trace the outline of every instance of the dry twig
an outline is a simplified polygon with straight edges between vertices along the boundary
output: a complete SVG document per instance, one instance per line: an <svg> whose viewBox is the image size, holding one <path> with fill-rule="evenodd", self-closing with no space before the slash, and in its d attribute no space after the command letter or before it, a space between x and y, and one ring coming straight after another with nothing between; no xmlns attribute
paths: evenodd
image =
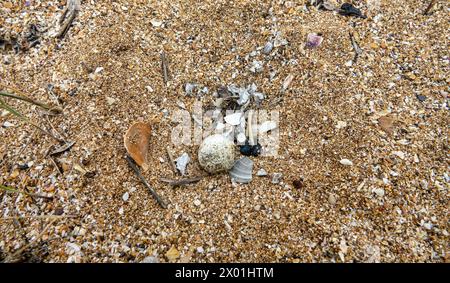
<svg viewBox="0 0 450 283"><path fill-rule="evenodd" d="M161 207L166 208L167 208L167 205L162 199L156 192L148 183L141 173L140 170L131 157L127 155L126 158L130 166L133 170L134 172L139 178L144 185L148 188L150 192L156 200Z"/></svg>
<svg viewBox="0 0 450 283"><path fill-rule="evenodd" d="M65 36L80 10L80 0L69 0L65 9L64 10L63 14L59 20L59 23L62 25L60 31L55 36L61 39Z"/></svg>
<svg viewBox="0 0 450 283"><path fill-rule="evenodd" d="M165 52L163 51L162 50L161 57L161 66L163 74L164 83L166 86L169 80L169 73L168 64Z"/></svg>
<svg viewBox="0 0 450 283"><path fill-rule="evenodd" d="M363 52L361 48L359 46L352 32L350 32L350 38L352 46L355 52L355 56L353 60L354 63L356 63L359 57L362 53Z"/></svg>
<svg viewBox="0 0 450 283"><path fill-rule="evenodd" d="M172 186L180 186L195 183L203 179L203 176L199 176L197 177L189 178L177 180L173 179L165 178L160 178L161 181L167 183Z"/></svg>
<svg viewBox="0 0 450 283"><path fill-rule="evenodd" d="M435 5L437 1L438 0L431 0L429 4L425 10L423 14L424 15L429 15L430 12Z"/></svg>

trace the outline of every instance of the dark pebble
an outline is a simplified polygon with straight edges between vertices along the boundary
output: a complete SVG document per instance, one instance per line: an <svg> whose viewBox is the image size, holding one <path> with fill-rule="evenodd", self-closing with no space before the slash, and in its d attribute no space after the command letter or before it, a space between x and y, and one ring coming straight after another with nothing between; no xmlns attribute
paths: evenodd
<svg viewBox="0 0 450 283"><path fill-rule="evenodd" d="M423 102L428 98L426 96L422 95L416 95L417 99L421 102Z"/></svg>
<svg viewBox="0 0 450 283"><path fill-rule="evenodd" d="M18 169L23 170L25 170L29 168L28 164L19 164L18 167Z"/></svg>
<svg viewBox="0 0 450 283"><path fill-rule="evenodd" d="M254 156L256 157L260 155L262 150L262 146L258 143L255 145L249 145L248 141L246 141L246 144L240 146L240 153L246 156Z"/></svg>
<svg viewBox="0 0 450 283"><path fill-rule="evenodd" d="M64 213L64 209L61 207L57 207L54 212L54 215L62 215Z"/></svg>
<svg viewBox="0 0 450 283"><path fill-rule="evenodd" d="M294 180L293 183L294 188L299 189L301 189L303 186L303 180L301 179L296 179L298 180Z"/></svg>

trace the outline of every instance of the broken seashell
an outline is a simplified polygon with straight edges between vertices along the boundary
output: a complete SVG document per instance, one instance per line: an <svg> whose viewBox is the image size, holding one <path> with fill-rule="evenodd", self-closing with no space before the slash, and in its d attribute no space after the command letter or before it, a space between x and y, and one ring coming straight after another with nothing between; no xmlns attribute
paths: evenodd
<svg viewBox="0 0 450 283"><path fill-rule="evenodd" d="M192 83L186 83L185 87L185 91L186 95L191 95L193 94L195 89L198 88L198 84Z"/></svg>
<svg viewBox="0 0 450 283"><path fill-rule="evenodd" d="M270 181L274 184L279 184L282 177L282 173L274 173L272 176L272 181Z"/></svg>
<svg viewBox="0 0 450 283"><path fill-rule="evenodd" d="M319 35L312 33L311 33L307 35L307 40L306 47L309 48L316 48L320 46L323 40L323 37Z"/></svg>
<svg viewBox="0 0 450 283"><path fill-rule="evenodd" d="M282 86L282 90L285 91L287 90L289 86L292 82L294 78L294 75L293 74L289 74L285 79Z"/></svg>
<svg viewBox="0 0 450 283"><path fill-rule="evenodd" d="M187 164L189 163L190 159L189 155L187 153L183 153L180 157L175 160L176 164L176 167L184 177L184 174L185 176Z"/></svg>
<svg viewBox="0 0 450 283"><path fill-rule="evenodd" d="M266 43L264 47L262 52L267 55L270 54L270 53L272 50L274 46L272 42L270 42L270 41Z"/></svg>
<svg viewBox="0 0 450 283"><path fill-rule="evenodd" d="M335 2L336 1L324 0L321 5L321 7L322 7L327 10L330 11L334 11L338 10L338 9Z"/></svg>
<svg viewBox="0 0 450 283"><path fill-rule="evenodd" d="M245 88L246 87L236 87L235 85L231 85L227 87L227 91L232 95L235 96L239 96L239 98L236 102L240 105L244 105L248 103L251 95L252 94L256 91L256 86L257 85L253 84L249 86Z"/></svg>
<svg viewBox="0 0 450 283"><path fill-rule="evenodd" d="M252 73L258 73L262 71L263 69L263 63L262 61L254 60L249 68Z"/></svg>
<svg viewBox="0 0 450 283"><path fill-rule="evenodd" d="M7 121L5 121L2 125L2 127L7 128L12 127L16 126L15 125Z"/></svg>
<svg viewBox="0 0 450 283"><path fill-rule="evenodd" d="M253 161L247 157L244 157L236 161L233 167L230 171L229 173L232 179L233 179L237 182L242 183L249 183L252 179L252 177Z"/></svg>
<svg viewBox="0 0 450 283"><path fill-rule="evenodd" d="M128 153L133 160L145 171L149 169L148 160L148 152L151 130L150 124L143 122L136 122L129 128L124 136L124 145Z"/></svg>
<svg viewBox="0 0 450 283"><path fill-rule="evenodd" d="M153 27L159 27L164 23L160 20L156 19L153 19L149 22L151 23Z"/></svg>
<svg viewBox="0 0 450 283"><path fill-rule="evenodd" d="M225 116L224 121L225 119L225 122L233 126L236 126L240 124L241 122L242 113L238 112L239 113L235 113Z"/></svg>
<svg viewBox="0 0 450 283"><path fill-rule="evenodd" d="M262 177L267 176L268 174L266 170L262 168L256 173L257 176Z"/></svg>
<svg viewBox="0 0 450 283"><path fill-rule="evenodd" d="M340 163L343 165L348 166L352 166L353 164L353 162L347 159L343 159L339 161L341 162Z"/></svg>

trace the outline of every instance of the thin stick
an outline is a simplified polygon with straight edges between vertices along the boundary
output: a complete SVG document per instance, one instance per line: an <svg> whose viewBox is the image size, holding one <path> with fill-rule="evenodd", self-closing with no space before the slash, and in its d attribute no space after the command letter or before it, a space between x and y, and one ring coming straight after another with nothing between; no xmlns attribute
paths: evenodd
<svg viewBox="0 0 450 283"><path fill-rule="evenodd" d="M139 169L132 159L127 154L126 159L136 175L140 178L141 182L148 188L150 192L162 208L167 208L167 205L162 199L156 192L148 183L144 177L142 175Z"/></svg>
<svg viewBox="0 0 450 283"><path fill-rule="evenodd" d="M176 165L172 154L169 148L170 147L166 147L167 154L169 158L170 163L174 172L177 173L178 171L176 167Z"/></svg>
<svg viewBox="0 0 450 283"><path fill-rule="evenodd" d="M57 131L51 122L49 118L50 115L46 114L48 115L44 115L47 122L51 127L55 133L56 132L58 135L58 136L62 137L63 140L66 140L67 138L66 136L61 134L61 133Z"/></svg>
<svg viewBox="0 0 450 283"><path fill-rule="evenodd" d="M50 154L49 157L49 158L52 162L54 166L60 175L62 176L63 174L61 170L57 164L56 162Z"/></svg>
<svg viewBox="0 0 450 283"><path fill-rule="evenodd" d="M356 40L352 33L351 32L349 33L350 37L352 46L355 52L355 56L353 60L356 63L359 57L362 53L363 52L356 41Z"/></svg>
<svg viewBox="0 0 450 283"><path fill-rule="evenodd" d="M165 178L160 178L160 181L167 183L172 186L180 186L198 182L202 179L203 179L203 176L199 176L197 177L189 178L177 180L173 179Z"/></svg>
<svg viewBox="0 0 450 283"><path fill-rule="evenodd" d="M37 215L35 216L14 216L4 217L0 218L0 222L2 220L7 220L26 219L53 219L72 218L76 218L80 216L76 215Z"/></svg>
<svg viewBox="0 0 450 283"><path fill-rule="evenodd" d="M431 10L434 6L436 4L437 0L431 0L429 4L425 10L423 14L424 15L428 15Z"/></svg>
<svg viewBox="0 0 450 283"><path fill-rule="evenodd" d="M62 146L56 149L49 153L49 155L56 155L64 152L70 149L75 143L75 141L69 141L67 142Z"/></svg>
<svg viewBox="0 0 450 283"><path fill-rule="evenodd" d="M66 5L66 6L63 11L63 13L60 18L58 22L60 23L58 24L62 24L64 21L66 17L69 10L69 5Z"/></svg>
<svg viewBox="0 0 450 283"><path fill-rule="evenodd" d="M31 242L19 249L14 253L6 258L5 259L3 262L10 262L12 261L20 255L27 249L33 245L33 244L39 240L48 229L56 220L57 219L53 219L47 226L45 226L41 233L38 234L35 240Z"/></svg>
<svg viewBox="0 0 450 283"><path fill-rule="evenodd" d="M60 30L57 34L56 36L57 38L61 39L65 36L69 29L79 12L80 8L80 1L78 0L69 0L65 10L64 10L63 14L59 20L59 23L63 25L62 26ZM65 22L64 21L67 16L68 13L69 17ZM69 14L69 13L69 11L72 13Z"/></svg>
<svg viewBox="0 0 450 283"><path fill-rule="evenodd" d="M169 80L169 73L167 59L164 51L162 51L161 56L161 64L163 75L164 83L167 87L167 84Z"/></svg>
<svg viewBox="0 0 450 283"><path fill-rule="evenodd" d="M0 184L0 189L9 192L20 193L33 197L48 199L53 199L53 197L46 196L32 193L24 192L25 191L20 191L16 189L7 186L1 185Z"/></svg>
<svg viewBox="0 0 450 283"><path fill-rule="evenodd" d="M56 36L57 37L61 39L66 35L69 29L72 24L78 13L78 11L74 10L70 15L68 19L62 27L61 29Z"/></svg>

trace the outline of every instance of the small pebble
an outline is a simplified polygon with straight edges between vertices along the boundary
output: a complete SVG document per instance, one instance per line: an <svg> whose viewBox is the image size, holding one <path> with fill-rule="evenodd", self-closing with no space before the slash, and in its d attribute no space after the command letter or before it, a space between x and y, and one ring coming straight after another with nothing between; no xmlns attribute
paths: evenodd
<svg viewBox="0 0 450 283"><path fill-rule="evenodd" d="M125 192L122 197L123 201L127 201L129 198L129 193L127 192Z"/></svg>
<svg viewBox="0 0 450 283"><path fill-rule="evenodd" d="M268 175L265 169L262 168L258 170L256 174L256 176L263 177Z"/></svg>
<svg viewBox="0 0 450 283"><path fill-rule="evenodd" d="M334 195L330 194L328 198L328 202L332 205L335 205L336 203L336 199Z"/></svg>
<svg viewBox="0 0 450 283"><path fill-rule="evenodd" d="M276 184L280 183L280 179L282 178L282 173L274 173L272 177L272 183L274 184Z"/></svg>
<svg viewBox="0 0 450 283"><path fill-rule="evenodd" d="M111 106L112 105L116 102L116 99L109 97L106 98L107 104Z"/></svg>
<svg viewBox="0 0 450 283"><path fill-rule="evenodd" d="M303 186L303 180L301 179L296 179L298 180L294 180L293 183L294 188L299 189L301 189Z"/></svg>
<svg viewBox="0 0 450 283"><path fill-rule="evenodd" d="M7 128L12 127L15 125L7 121L5 121L2 125L2 127Z"/></svg>
<svg viewBox="0 0 450 283"><path fill-rule="evenodd" d="M380 188L376 188L371 191L376 194L378 196L382 197L386 194L385 193L384 189Z"/></svg>
<svg viewBox="0 0 450 283"><path fill-rule="evenodd" d="M347 159L344 159L340 160L340 163L345 166L352 166L353 164L353 162Z"/></svg>
<svg viewBox="0 0 450 283"><path fill-rule="evenodd" d="M201 201L197 199L195 200L193 201L195 202L193 202L195 206L200 206L201 205Z"/></svg>

